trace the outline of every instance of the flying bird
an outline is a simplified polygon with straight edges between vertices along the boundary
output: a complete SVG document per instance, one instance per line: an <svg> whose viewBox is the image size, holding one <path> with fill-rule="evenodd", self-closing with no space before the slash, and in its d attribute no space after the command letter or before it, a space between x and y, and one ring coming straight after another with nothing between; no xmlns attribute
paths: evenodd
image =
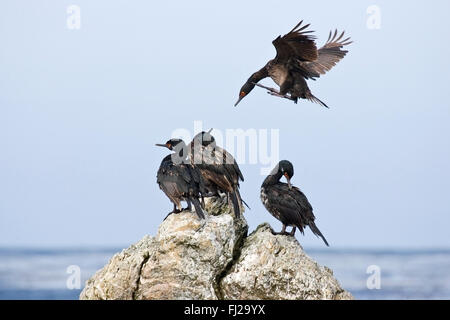
<svg viewBox="0 0 450 320"><path fill-rule="evenodd" d="M174 205L173 211L169 213L166 217L173 213L178 213L184 210L192 211L191 203L195 206L195 211L199 218L204 219L205 217L202 207L199 200L205 192L202 176L198 169L190 164L188 158L188 149L184 141L180 139L170 139L164 144L156 144L156 146L165 147L174 152L163 159L157 173L157 182L160 188L166 195ZM181 201L187 201L187 209L182 209Z"/></svg>
<svg viewBox="0 0 450 320"><path fill-rule="evenodd" d="M236 217L240 217L240 206L241 202L245 203L242 199L239 190L239 181L245 181L237 163L231 154L224 149L216 145L215 139L210 133L212 129L207 132L202 131L194 137L190 145L190 156L191 164L200 171L204 181L205 187L209 196L217 196L221 192L227 194L233 205L233 209Z"/></svg>
<svg viewBox="0 0 450 320"><path fill-rule="evenodd" d="M286 160L279 161L279 163L266 178L262 184L260 196L262 202L268 211L277 219L283 223L282 231L276 234L281 234L294 236L297 227L303 235L307 225L315 235L321 238L328 247L329 245L327 241L315 224L315 217L313 213L313 209L307 198L300 189L292 185L290 181L294 174L293 164ZM292 226L290 234L285 231L287 226ZM284 176L288 183L284 183L279 180Z"/></svg>
<svg viewBox="0 0 450 320"><path fill-rule="evenodd" d="M278 36L272 43L276 49L276 57L268 62L263 68L252 74L240 90L238 99L235 106L246 96L251 92L256 85L268 90L271 95L291 100L297 103L299 98L308 100L329 108L325 103L313 95L308 87L306 80L310 79L315 80L331 69L345 56L348 51L342 48L351 43L350 38L344 38L344 32L339 34L337 30L330 32L328 39L322 47L317 49L314 36L310 34L314 31L307 31L309 24L302 26L303 21L300 21L290 32L283 36ZM270 77L279 87L279 91L257 83L266 77Z"/></svg>

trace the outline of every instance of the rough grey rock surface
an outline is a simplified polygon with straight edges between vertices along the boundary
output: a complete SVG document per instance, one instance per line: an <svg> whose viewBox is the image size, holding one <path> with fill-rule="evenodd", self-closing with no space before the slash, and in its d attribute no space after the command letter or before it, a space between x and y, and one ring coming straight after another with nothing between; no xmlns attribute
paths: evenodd
<svg viewBox="0 0 450 320"><path fill-rule="evenodd" d="M241 249L240 255L226 275L220 281L221 294L224 299L287 299L292 300L347 299L353 299L352 295L341 288L338 282L334 277L331 269L319 266L314 260L307 256L296 239L290 236L282 235L273 235L272 230L268 224L262 224L246 239Z"/></svg>
<svg viewBox="0 0 450 320"><path fill-rule="evenodd" d="M140 241L112 257L108 264L87 281L84 289L80 295L80 299L352 299L351 295L342 289L329 268L319 266L305 254L296 239L286 236L273 236L269 225L263 224L247 237L248 226L244 218L236 219L223 198L207 202L207 218L200 221L195 213L185 212L170 215L160 226L155 237L146 236Z"/></svg>

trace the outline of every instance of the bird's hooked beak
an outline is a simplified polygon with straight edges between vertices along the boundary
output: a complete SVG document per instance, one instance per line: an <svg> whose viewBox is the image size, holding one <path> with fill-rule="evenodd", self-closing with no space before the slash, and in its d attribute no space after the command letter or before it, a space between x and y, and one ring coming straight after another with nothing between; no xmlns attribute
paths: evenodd
<svg viewBox="0 0 450 320"><path fill-rule="evenodd" d="M287 182L289 189L292 189L292 185L290 181L290 178L287 172L285 172L284 175L287 181Z"/></svg>
<svg viewBox="0 0 450 320"><path fill-rule="evenodd" d="M246 95L247 94L243 91L241 92L240 93L239 97L237 101L234 105L236 107L239 103Z"/></svg>
<svg viewBox="0 0 450 320"><path fill-rule="evenodd" d="M171 145L169 144L155 144L155 146L158 146L168 148L170 150L171 149Z"/></svg>

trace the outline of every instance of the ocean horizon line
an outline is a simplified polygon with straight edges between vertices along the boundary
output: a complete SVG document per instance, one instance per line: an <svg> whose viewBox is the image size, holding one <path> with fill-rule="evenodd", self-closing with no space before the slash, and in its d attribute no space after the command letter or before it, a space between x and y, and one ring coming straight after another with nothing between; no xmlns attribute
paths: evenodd
<svg viewBox="0 0 450 320"><path fill-rule="evenodd" d="M370 246L366 247L360 247L340 246L323 248L318 246L309 247L304 245L301 246L308 252L333 253L351 254L356 253L381 254L450 254L450 247L374 247ZM87 253L91 252L114 253L119 252L129 247L131 244L126 245L95 245L89 246L85 245L79 246L74 245L62 246L36 246L30 245L10 246L0 245L0 254L10 254L31 253L35 254L68 253Z"/></svg>

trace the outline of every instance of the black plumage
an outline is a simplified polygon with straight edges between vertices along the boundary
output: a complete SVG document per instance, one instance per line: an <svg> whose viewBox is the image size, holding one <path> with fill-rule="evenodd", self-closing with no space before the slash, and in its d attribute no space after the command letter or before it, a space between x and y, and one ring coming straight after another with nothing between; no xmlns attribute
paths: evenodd
<svg viewBox="0 0 450 320"><path fill-rule="evenodd" d="M203 131L194 137L190 145L190 156L191 164L199 170L204 180L206 190L210 196L216 196L221 192L227 194L233 205L234 212L236 217L240 217L240 206L242 201L245 204L240 195L239 188L239 181L245 181L237 163L231 154L224 149L216 145L214 137L208 132Z"/></svg>
<svg viewBox="0 0 450 320"><path fill-rule="evenodd" d="M157 146L165 147L176 152L165 157L162 161L157 174L157 182L160 188L166 195L174 205L174 210L168 214L183 212L181 201L187 201L187 210L191 211L191 203L192 203L199 218L204 219L205 217L199 200L205 192L202 176L198 169L191 165L188 159L188 148L182 139L172 139L163 144L157 144Z"/></svg>
<svg viewBox="0 0 450 320"><path fill-rule="evenodd" d="M239 92L239 97L235 106L257 85L269 90L269 94L292 100L296 103L299 98L306 99L320 104L326 107L328 106L312 94L305 80L310 79L314 80L327 72L334 66L345 56L348 51L341 48L351 43L350 38L343 39L344 32L338 34L337 30L333 33L331 32L325 45L319 49L316 48L315 37L310 34L314 31L307 31L309 24L302 26L301 20L290 32L282 37L280 35L272 42L276 49L276 57L268 62L263 68L251 75ZM257 83L266 77L270 77L280 88L279 91L275 89L263 86Z"/></svg>
<svg viewBox="0 0 450 320"><path fill-rule="evenodd" d="M267 177L262 184L261 189L261 200L268 211L277 219L282 222L283 226L280 234L288 234L294 236L297 227L303 235L306 226L308 226L315 235L321 237L325 244L329 246L327 241L315 224L315 217L313 213L313 209L307 198L299 188L292 186L290 180L294 174L293 165L287 160L279 161L279 163ZM292 226L291 233L286 233L286 226ZM282 176L286 178L288 183L279 182Z"/></svg>

